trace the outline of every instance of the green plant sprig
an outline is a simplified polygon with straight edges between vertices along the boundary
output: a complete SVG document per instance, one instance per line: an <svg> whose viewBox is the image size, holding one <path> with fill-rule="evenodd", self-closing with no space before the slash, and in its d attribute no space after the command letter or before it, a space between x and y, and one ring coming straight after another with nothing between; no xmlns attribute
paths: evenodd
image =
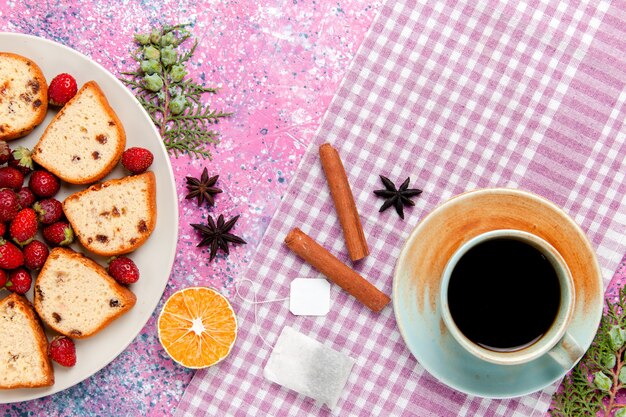
<svg viewBox="0 0 626 417"><path fill-rule="evenodd" d="M567 417L571 416L592 417L599 415L605 417L626 417L626 404L618 402L618 395L626 393L626 287L621 289L618 299L613 303L607 300L607 307L602 319L597 333L590 347L581 360L564 379L559 389L552 398L552 404L549 412L552 417Z"/></svg>
<svg viewBox="0 0 626 417"><path fill-rule="evenodd" d="M155 29L149 34L135 34L135 42L138 46L130 55L139 65L135 71L123 72L122 82L133 91L137 99L147 112L160 133L166 149L177 157L183 152L196 157L211 158L210 146L219 143L219 134L212 127L222 119L233 114L212 109L201 100L205 93L216 94L219 89L201 86L187 77L186 63L191 59L198 45L196 38L190 48L183 49L184 44L191 36L184 23Z"/></svg>

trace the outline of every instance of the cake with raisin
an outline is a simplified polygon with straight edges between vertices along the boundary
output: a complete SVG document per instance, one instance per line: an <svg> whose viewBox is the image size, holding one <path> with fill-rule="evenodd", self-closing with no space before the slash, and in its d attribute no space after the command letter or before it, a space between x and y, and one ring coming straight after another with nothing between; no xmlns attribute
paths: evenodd
<svg viewBox="0 0 626 417"><path fill-rule="evenodd" d="M57 114L47 127L40 139L33 149L32 154L33 160L65 181L72 184L89 184L104 178L118 163L126 144L126 134L121 122L96 82L88 81L77 93Z"/></svg>
<svg viewBox="0 0 626 417"><path fill-rule="evenodd" d="M151 170L142 174L115 179L93 185L86 189L68 196L63 203L63 210L81 244L89 250L99 255L108 256L119 255L133 251L143 244L155 228L156 222L156 193L155 176Z"/></svg>
<svg viewBox="0 0 626 417"><path fill-rule="evenodd" d="M12 293L0 301L0 389L29 388L51 386L54 382L53 368L47 353L48 342L41 324L30 303L24 296Z"/></svg>
<svg viewBox="0 0 626 417"><path fill-rule="evenodd" d="M47 112L48 104L47 82L39 66L33 61L20 55L6 52L0 52L0 140L7 141L25 136L43 121Z"/></svg>
<svg viewBox="0 0 626 417"><path fill-rule="evenodd" d="M34 291L34 306L39 316L45 324L55 331L71 338L83 338L93 335L105 327L111 322L131 309L136 304L136 297L132 291L116 282L107 272L105 268L87 256L67 248L57 247L51 251L35 282Z"/></svg>

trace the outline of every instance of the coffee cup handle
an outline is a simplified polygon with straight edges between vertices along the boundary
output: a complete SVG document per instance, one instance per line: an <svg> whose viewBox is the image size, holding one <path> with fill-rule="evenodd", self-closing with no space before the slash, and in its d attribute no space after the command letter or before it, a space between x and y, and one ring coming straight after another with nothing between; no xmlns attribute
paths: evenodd
<svg viewBox="0 0 626 417"><path fill-rule="evenodd" d="M561 367L568 370L573 367L576 362L581 358L584 353L584 351L572 336L567 331L562 338L548 353Z"/></svg>

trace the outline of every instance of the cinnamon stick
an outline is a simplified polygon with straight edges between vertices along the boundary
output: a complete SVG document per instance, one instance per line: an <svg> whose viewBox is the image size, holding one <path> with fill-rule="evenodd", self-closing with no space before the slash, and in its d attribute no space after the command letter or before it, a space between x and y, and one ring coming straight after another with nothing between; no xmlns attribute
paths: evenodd
<svg viewBox="0 0 626 417"><path fill-rule="evenodd" d="M336 149L326 142L320 146L319 151L321 161L334 203L343 231L349 255L352 261L356 261L365 257L369 254L369 250L362 227L352 192L342 162Z"/></svg>
<svg viewBox="0 0 626 417"><path fill-rule="evenodd" d="M390 298L362 277L356 272L347 266L298 228L294 228L289 232L284 241L288 248L294 252L324 275L373 311L378 312L390 302Z"/></svg>

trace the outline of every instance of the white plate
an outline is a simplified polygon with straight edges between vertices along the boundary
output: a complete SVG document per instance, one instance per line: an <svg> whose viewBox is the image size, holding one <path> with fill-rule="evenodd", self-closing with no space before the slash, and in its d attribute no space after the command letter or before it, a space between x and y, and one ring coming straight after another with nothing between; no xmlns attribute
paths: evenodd
<svg viewBox="0 0 626 417"><path fill-rule="evenodd" d="M64 368L55 364L55 383L52 387L29 389L0 390L0 404L29 400L53 394L77 384L100 370L118 356L136 337L150 317L159 302L167 283L175 255L178 231L178 217L177 194L172 170L167 152L156 129L141 106L127 88L103 67L81 54L67 47L45 39L20 34L0 33L0 51L13 52L32 59L40 66L48 82L58 73L67 72L75 77L79 86L90 80L94 80L99 84L124 126L127 137L127 147L140 146L148 149L155 155L152 169L156 175L157 189L157 222L154 232L141 248L129 255L137 264L141 275L141 279L130 287L137 297L137 304L126 314L116 320L106 328L92 337L76 341L77 353L77 365L72 368ZM10 145L13 149L19 145L32 148L56 112L50 109L44 122L30 134L24 138L11 141ZM61 200L70 193L84 187L64 185L57 198ZM119 165L104 179L117 178L127 175ZM73 244L74 249L89 254L78 244ZM104 265L104 257L90 256ZM4 289L0 294L1 299L7 294ZM27 296L32 302L32 292Z"/></svg>

